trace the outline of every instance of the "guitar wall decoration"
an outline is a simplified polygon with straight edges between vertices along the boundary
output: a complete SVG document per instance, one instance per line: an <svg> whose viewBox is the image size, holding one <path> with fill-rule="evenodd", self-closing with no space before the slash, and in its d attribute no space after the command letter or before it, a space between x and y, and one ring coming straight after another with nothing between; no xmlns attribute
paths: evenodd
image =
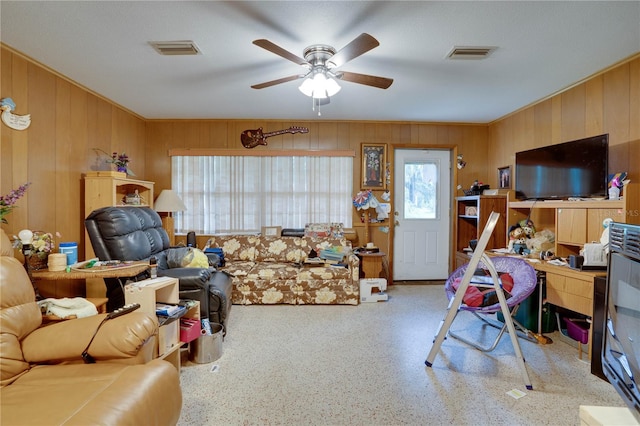
<svg viewBox="0 0 640 426"><path fill-rule="evenodd" d="M246 130L242 132L241 137L241 141L243 146L248 149L253 148L259 145L267 145L266 139L269 137L287 133L295 134L296 133L307 133L309 132L308 128L302 127L291 127L287 129L276 131L264 133L261 126L260 128L251 130Z"/></svg>

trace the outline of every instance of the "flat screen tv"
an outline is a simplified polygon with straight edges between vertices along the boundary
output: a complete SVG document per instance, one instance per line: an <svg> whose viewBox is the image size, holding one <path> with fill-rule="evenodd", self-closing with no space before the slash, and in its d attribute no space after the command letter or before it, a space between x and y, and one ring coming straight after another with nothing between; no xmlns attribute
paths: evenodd
<svg viewBox="0 0 640 426"><path fill-rule="evenodd" d="M607 277L607 299L605 324L601 357L604 374L630 409L639 423L640 421L640 344L640 225L614 223L610 224L610 253Z"/></svg>
<svg viewBox="0 0 640 426"><path fill-rule="evenodd" d="M543 199L594 198L603 198L607 196L608 174L608 134L582 139L515 153L515 180L516 198L521 199Z"/></svg>

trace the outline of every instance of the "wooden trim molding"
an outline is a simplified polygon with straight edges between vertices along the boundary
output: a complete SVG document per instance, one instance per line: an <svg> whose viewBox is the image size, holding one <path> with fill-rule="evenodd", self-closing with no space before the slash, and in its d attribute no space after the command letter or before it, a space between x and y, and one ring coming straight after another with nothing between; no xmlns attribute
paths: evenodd
<svg viewBox="0 0 640 426"><path fill-rule="evenodd" d="M245 149L210 149L206 148L184 149L180 148L178 149L171 149L167 152L170 157L175 156L253 156L276 157L274 156L289 157L299 156L308 157L314 156L329 157L356 157L356 150L267 150L263 150L249 151Z"/></svg>

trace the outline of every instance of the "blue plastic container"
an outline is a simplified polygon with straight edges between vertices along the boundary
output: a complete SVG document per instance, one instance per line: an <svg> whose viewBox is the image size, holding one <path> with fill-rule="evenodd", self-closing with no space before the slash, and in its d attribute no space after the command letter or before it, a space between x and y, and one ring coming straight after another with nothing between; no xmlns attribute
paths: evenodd
<svg viewBox="0 0 640 426"><path fill-rule="evenodd" d="M76 242L63 242L59 244L59 252L66 254L67 260L67 266L72 265L78 262L78 248Z"/></svg>

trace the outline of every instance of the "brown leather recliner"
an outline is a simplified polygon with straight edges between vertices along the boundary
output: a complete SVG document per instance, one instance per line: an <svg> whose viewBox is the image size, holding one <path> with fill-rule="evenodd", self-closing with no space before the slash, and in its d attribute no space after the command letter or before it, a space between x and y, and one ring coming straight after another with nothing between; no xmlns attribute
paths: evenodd
<svg viewBox="0 0 640 426"><path fill-rule="evenodd" d="M9 241L4 233L0 233L0 425L175 425L179 418L182 402L178 370L163 359L150 361L153 349L153 336L158 332L157 318L138 311L105 321L95 337L88 351L97 363L85 365L81 356L105 314L65 321L41 328L42 316L36 301L33 286L21 263L13 257Z"/></svg>

